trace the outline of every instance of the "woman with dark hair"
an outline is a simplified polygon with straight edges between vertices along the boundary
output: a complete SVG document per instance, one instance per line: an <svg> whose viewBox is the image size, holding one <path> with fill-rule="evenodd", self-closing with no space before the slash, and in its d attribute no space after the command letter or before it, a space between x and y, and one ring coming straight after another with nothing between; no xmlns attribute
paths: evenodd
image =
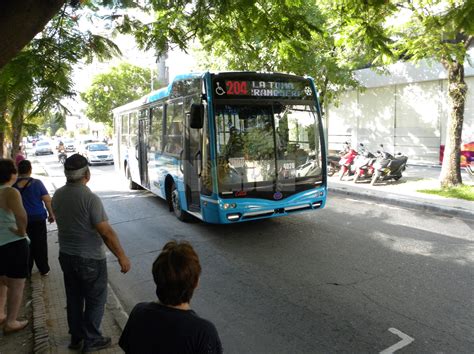
<svg viewBox="0 0 474 354"><path fill-rule="evenodd" d="M31 274L33 267L34 262L42 275L48 275L50 268L48 262L47 232L46 219L51 223L55 221L55 219L51 204L51 198L42 181L31 177L32 167L30 160L23 160L18 165L18 178L16 182L13 186L20 192L25 209L28 217L27 234L31 241L30 245L29 262L29 274Z"/></svg>
<svg viewBox="0 0 474 354"><path fill-rule="evenodd" d="M12 187L17 178L17 171L13 160L7 159L0 159L0 326L4 326L3 331L6 334L18 331L24 328L28 325L28 321L19 321L17 318L22 301L25 280L28 274L28 238L26 237L27 215L22 203L20 193Z"/></svg>
<svg viewBox="0 0 474 354"><path fill-rule="evenodd" d="M201 268L198 256L190 244L185 242L170 241L163 247L162 251L153 264L152 272L159 302L145 302L137 304L133 309L119 341L120 347L128 354L190 353L217 354L222 353L222 346L215 326L209 321L200 317L191 309L190 304L194 291L198 286Z"/></svg>
<svg viewBox="0 0 474 354"><path fill-rule="evenodd" d="M18 148L17 155L16 153L15 159L15 163L17 167L21 161L25 160L25 156L23 152L23 148L21 144Z"/></svg>

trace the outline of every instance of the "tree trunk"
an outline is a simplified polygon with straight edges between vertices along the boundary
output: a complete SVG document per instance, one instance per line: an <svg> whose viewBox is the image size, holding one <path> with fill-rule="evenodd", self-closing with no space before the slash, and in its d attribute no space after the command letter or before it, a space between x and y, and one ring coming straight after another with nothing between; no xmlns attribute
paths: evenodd
<svg viewBox="0 0 474 354"><path fill-rule="evenodd" d="M37 33L41 32L54 15L57 14L66 1L64 0L1 0L0 5L0 69L12 59L26 45L34 38Z"/></svg>
<svg viewBox="0 0 474 354"><path fill-rule="evenodd" d="M6 122L6 110L2 110L4 111L0 112L0 158L4 158L5 156L5 152L4 148L5 140Z"/></svg>
<svg viewBox="0 0 474 354"><path fill-rule="evenodd" d="M444 64L448 71L448 90L450 113L448 117L444 154L441 173L440 177L441 187L445 188L455 186L462 183L460 168L460 152L462 140L462 131L464 116L464 109L467 90L467 86L464 80L464 69L463 64L457 62Z"/></svg>
<svg viewBox="0 0 474 354"><path fill-rule="evenodd" d="M14 116L13 115L11 120L12 126L12 135L11 139L12 143L11 158L15 159L15 157L19 151L19 147L21 142L21 138L24 118L24 111L25 110L21 109Z"/></svg>

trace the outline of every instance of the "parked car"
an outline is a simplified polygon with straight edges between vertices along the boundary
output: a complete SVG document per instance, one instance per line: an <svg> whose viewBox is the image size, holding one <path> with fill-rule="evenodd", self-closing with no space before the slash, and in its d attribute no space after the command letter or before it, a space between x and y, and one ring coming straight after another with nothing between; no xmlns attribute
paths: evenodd
<svg viewBox="0 0 474 354"><path fill-rule="evenodd" d="M94 139L90 138L81 138L76 141L76 149L77 153L82 154L80 155L86 156L85 149L88 144L93 143L100 143L100 142Z"/></svg>
<svg viewBox="0 0 474 354"><path fill-rule="evenodd" d="M75 140L73 139L64 139L63 144L64 142L64 148L66 152L75 152L76 150Z"/></svg>
<svg viewBox="0 0 474 354"><path fill-rule="evenodd" d="M85 156L89 164L89 165L98 164L113 164L114 162L112 151L110 149L107 144L101 143L90 143L85 146L83 155Z"/></svg>
<svg viewBox="0 0 474 354"><path fill-rule="evenodd" d="M53 154L53 148L50 142L48 141L38 141L35 146L34 149L34 155L36 156L46 154Z"/></svg>

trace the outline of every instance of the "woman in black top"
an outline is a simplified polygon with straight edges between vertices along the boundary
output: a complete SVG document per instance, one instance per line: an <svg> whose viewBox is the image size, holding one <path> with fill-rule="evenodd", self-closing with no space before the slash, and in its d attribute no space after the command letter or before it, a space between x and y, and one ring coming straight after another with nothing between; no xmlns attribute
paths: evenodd
<svg viewBox="0 0 474 354"><path fill-rule="evenodd" d="M153 264L152 272L156 286L156 293L160 302L139 303L133 309L119 341L120 347L127 353L145 354L150 353L195 353L218 354L222 353L222 346L215 326L209 321L199 317L190 307L190 301L194 291L198 284L201 268L197 254L189 243L171 241L166 244L158 257Z"/></svg>

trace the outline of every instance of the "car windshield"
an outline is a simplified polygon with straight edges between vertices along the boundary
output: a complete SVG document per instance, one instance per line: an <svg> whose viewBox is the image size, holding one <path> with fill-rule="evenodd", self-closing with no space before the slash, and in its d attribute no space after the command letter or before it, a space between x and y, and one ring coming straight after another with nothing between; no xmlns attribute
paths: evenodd
<svg viewBox="0 0 474 354"><path fill-rule="evenodd" d="M43 141L44 142L40 142L36 145L42 146L46 146L50 145L49 142Z"/></svg>
<svg viewBox="0 0 474 354"><path fill-rule="evenodd" d="M266 105L252 106L235 104L231 105L216 105L216 121L219 185L220 192L265 188L274 184L286 184L290 187L309 178L321 177L320 153L321 149L318 131L318 122L316 118L314 105L295 105L275 103Z"/></svg>
<svg viewBox="0 0 474 354"><path fill-rule="evenodd" d="M74 143L74 140L72 139L67 139L63 141L65 142L63 143L70 144Z"/></svg>
<svg viewBox="0 0 474 354"><path fill-rule="evenodd" d="M107 145L105 144L91 144L88 149L90 150L88 151L108 151L109 149Z"/></svg>

